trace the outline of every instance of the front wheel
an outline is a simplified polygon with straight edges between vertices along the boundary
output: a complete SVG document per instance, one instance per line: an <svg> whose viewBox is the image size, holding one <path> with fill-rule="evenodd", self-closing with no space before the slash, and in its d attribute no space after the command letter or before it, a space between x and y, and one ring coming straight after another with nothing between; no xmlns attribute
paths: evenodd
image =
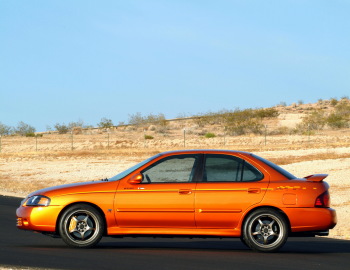
<svg viewBox="0 0 350 270"><path fill-rule="evenodd" d="M247 218L244 224L243 231L243 238L245 243L252 249L257 251L268 252L274 252L281 248L285 243L288 237L288 229L287 222L284 216L275 210L266 208L262 208L255 211L250 214Z"/></svg>
<svg viewBox="0 0 350 270"><path fill-rule="evenodd" d="M104 221L99 213L96 209L91 206L84 204L78 204L72 206L65 210L60 220L59 227L59 231L60 235L66 244L70 246L76 247L87 248L96 246L102 237L104 229Z"/></svg>

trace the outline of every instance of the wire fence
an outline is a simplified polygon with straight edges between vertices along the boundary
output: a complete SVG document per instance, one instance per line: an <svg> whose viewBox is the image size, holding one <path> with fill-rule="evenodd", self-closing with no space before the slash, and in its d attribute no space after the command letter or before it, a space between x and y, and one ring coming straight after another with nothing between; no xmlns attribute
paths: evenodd
<svg viewBox="0 0 350 270"><path fill-rule="evenodd" d="M350 146L350 129L341 133L335 135L331 133L324 133L300 135L271 135L266 132L261 135L229 136L224 133L219 135L209 136L194 134L193 132L184 130L170 132L162 134L145 130L141 131L125 132L116 131L108 132L91 132L83 134L44 134L34 137L10 136L0 136L0 153L42 152L63 151L83 151L106 150L133 148L175 149L185 148L189 149L193 148L197 149L202 148L222 148L242 150L259 149L293 149L309 147L327 147Z"/></svg>

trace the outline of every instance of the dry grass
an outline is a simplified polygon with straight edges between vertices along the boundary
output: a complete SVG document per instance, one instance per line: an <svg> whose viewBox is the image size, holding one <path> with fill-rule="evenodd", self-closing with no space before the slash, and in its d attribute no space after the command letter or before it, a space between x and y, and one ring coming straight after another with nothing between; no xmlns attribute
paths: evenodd
<svg viewBox="0 0 350 270"><path fill-rule="evenodd" d="M321 160L341 159L342 158L350 158L350 153L344 154L340 154L333 152L330 152L326 153L312 154L300 156L287 156L283 157L269 158L269 160L279 165L283 165L300 162L306 161Z"/></svg>

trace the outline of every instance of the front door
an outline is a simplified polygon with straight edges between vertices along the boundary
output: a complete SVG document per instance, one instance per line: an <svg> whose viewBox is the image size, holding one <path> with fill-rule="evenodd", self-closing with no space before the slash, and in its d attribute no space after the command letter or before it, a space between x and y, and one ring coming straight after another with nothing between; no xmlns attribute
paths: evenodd
<svg viewBox="0 0 350 270"><path fill-rule="evenodd" d="M196 184L193 180L199 159L199 155L189 154L166 157L155 162L140 172L144 178L140 184L131 184L127 181L123 180L118 187L115 203L116 215L116 219L119 227L151 227L155 228L160 227L195 228L194 213L194 192Z"/></svg>

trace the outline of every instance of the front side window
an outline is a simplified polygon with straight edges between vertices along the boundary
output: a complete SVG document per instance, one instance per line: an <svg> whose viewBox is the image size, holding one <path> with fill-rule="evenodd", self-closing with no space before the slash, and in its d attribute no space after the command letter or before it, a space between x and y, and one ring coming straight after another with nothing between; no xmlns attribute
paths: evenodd
<svg viewBox="0 0 350 270"><path fill-rule="evenodd" d="M213 155L211 154L206 156L204 170L203 178L203 182L245 182L258 181L263 179L263 174L249 163L242 159L237 157L224 155Z"/></svg>
<svg viewBox="0 0 350 270"><path fill-rule="evenodd" d="M192 182L198 161L199 155L179 155L165 158L159 161L142 171L143 179L142 183L174 183L178 182L183 183L188 182Z"/></svg>

